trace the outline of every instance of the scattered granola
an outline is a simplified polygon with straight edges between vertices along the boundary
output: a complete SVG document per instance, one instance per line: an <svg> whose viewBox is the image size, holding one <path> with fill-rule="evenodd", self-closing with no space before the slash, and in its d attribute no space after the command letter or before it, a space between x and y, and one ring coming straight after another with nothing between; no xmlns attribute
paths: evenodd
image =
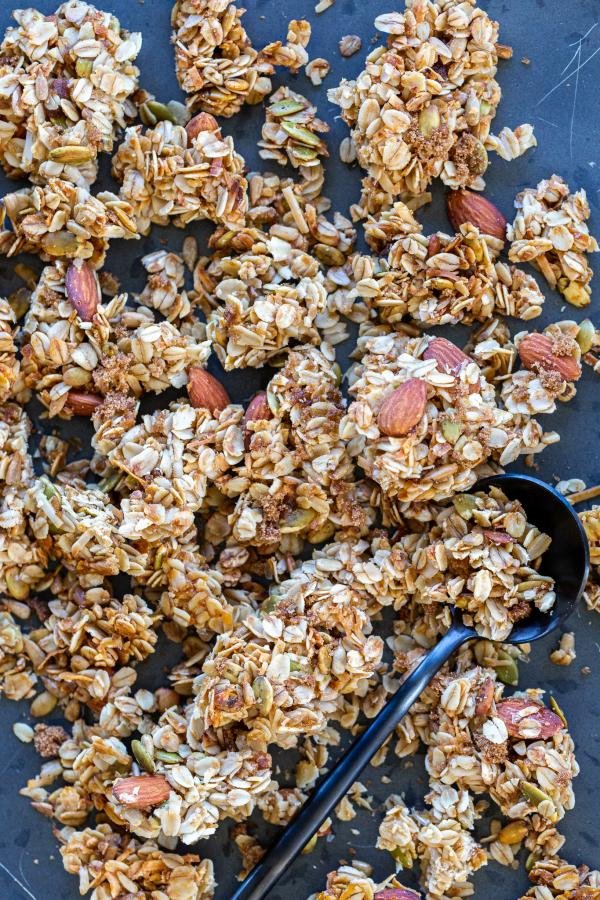
<svg viewBox="0 0 600 900"><path fill-rule="evenodd" d="M510 160L536 144L530 124L490 134L500 97L495 68L512 51L498 42L498 26L471 0L407 0L406 10L376 17L388 43L371 51L359 76L328 92L352 131L340 144L340 157L364 168L363 195L350 214L362 221L369 253L355 252L356 229L323 195L328 127L308 98L284 85L271 94L271 76L280 65L320 86L331 65L307 54L311 24L293 19L284 38L256 51L241 22L244 10L225 0L176 0L171 14L176 71L188 103L162 102L137 85L141 35L126 32L115 17L78 0L66 0L52 16L20 9L0 48L0 160L10 177L29 176L30 185L3 197L0 251L9 257L29 251L47 263L41 272L20 261L14 268L23 285L0 306L0 694L27 702L35 724L15 723L14 737L33 744L43 763L20 793L54 825L65 866L96 899L210 900L216 888L211 860L176 851L229 826L246 874L264 853L246 822L253 813L281 828L298 812L346 730L355 735L450 625L454 606L481 633L435 677L397 729L393 751L406 759L424 745L429 786L421 808L409 810L397 794L389 797L377 842L401 870L419 862L422 887L430 900L471 895L470 875L490 860L512 867L525 847L536 900L600 891L600 875L557 858L564 841L557 824L575 803L571 783L579 771L563 711L539 689L512 692L531 647L503 645L516 622L555 603L554 584L540 566L550 541L503 492L468 493L477 478L558 441L533 418L573 399L584 361L599 370L600 332L591 321L565 321L511 335L505 316L527 321L541 315L544 297L533 277L500 259L506 235L505 216L481 192L490 150ZM589 303L591 270L584 254L598 248L587 228L588 202L556 176L519 195L508 258L532 262L575 306ZM192 234L141 257L146 281L139 293L125 293L103 262L112 240L146 237L154 224L184 228L203 219L214 225L205 245ZM419 900L393 876L377 884L369 866L356 860L333 871L315 900ZM292 175L250 171L217 120L267 98L258 156L292 168ZM24 404L39 400L42 426L78 416L89 420L87 449L48 432L35 443ZM414 213L431 200L428 187L438 176L449 188L446 211L454 233L425 235ZM161 633L181 651L153 690L137 686L138 667L156 651ZM600 609L600 506L580 514L592 547L587 606ZM265 369L260 391L234 403L217 367ZM344 823L375 807L366 787L356 782L335 811ZM345 398L334 347L349 337L348 319L358 328ZM120 193L92 192L101 152L110 153ZM464 349L421 328L463 323L475 327ZM599 489L570 478L557 486L573 503L594 498ZM488 800L494 801L506 821L491 820L489 837L473 837ZM276 748L297 752L294 781L280 779ZM566 632L550 658L563 666L575 659L574 635ZM338 43L342 57L359 52L362 38L345 34ZM305 848L309 852L336 827L328 818ZM377 766L393 746L389 740L372 761ZM152 395L179 390L154 406Z"/></svg>

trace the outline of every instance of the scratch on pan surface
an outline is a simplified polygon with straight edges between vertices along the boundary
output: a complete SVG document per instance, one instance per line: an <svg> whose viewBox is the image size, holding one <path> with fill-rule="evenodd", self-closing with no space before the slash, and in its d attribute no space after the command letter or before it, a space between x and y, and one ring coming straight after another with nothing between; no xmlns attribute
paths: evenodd
<svg viewBox="0 0 600 900"><path fill-rule="evenodd" d="M1 861L0 864L0 868L11 878L13 882L17 884L28 897L32 898L32 900L38 900L35 896Z"/></svg>
<svg viewBox="0 0 600 900"><path fill-rule="evenodd" d="M579 85L579 78L580 72L600 51L600 46L595 49L585 60L581 60L583 44L598 25L599 23L595 22L590 27L578 40L570 44L571 47L576 46L576 50L570 60L564 67L560 74L565 76L541 98L536 105L540 105L553 94L556 90L575 76L575 81L569 133L569 146L571 160L573 157L573 139L576 109ZM571 69L572 64L575 64L575 68Z"/></svg>

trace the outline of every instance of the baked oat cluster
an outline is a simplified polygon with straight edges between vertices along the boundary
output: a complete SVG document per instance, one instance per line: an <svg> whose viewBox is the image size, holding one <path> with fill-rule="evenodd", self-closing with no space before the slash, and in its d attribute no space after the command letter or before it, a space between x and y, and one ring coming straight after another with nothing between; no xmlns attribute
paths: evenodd
<svg viewBox="0 0 600 900"><path fill-rule="evenodd" d="M340 106L344 120L350 125L355 157L366 172L361 199L354 213L358 216L388 208L392 201L422 195L436 177L452 188L467 187L483 190L489 149L510 161L536 145L532 126L527 124L492 135L489 130L502 94L495 76L499 59L511 57L512 50L498 42L499 26L472 0L463 3L456 0L410 0L405 12L391 12L377 16L374 27L388 36L386 45L378 46L367 55L364 69L357 78L327 91L330 100Z"/></svg>
<svg viewBox="0 0 600 900"><path fill-rule="evenodd" d="M526 462L560 439L538 421L575 397L584 361L597 369L600 334L591 321L560 320L534 330L527 323L541 314L545 295L532 275L512 263L530 262L576 307L589 303L591 271L585 254L598 248L587 227L588 202L556 175L519 195L513 225L480 192L491 149L511 160L536 144L531 125L490 133L500 96L495 68L512 51L498 42L498 26L471 0L407 0L406 9L377 16L376 26L389 40L369 53L359 77L328 92L352 131L340 151L365 171L362 196L347 218L323 194L330 138L313 100L286 85L270 91L275 66L304 71L316 87L330 70L328 60L308 58L309 22L290 21L285 39L255 50L242 23L243 10L224 0L176 0L172 12L174 66L188 105L160 102L137 84L141 35L127 33L113 16L78 0L67 0L49 17L33 9L16 11L0 50L0 159L8 175L31 180L3 197L0 251L9 259L30 252L44 263L39 274L19 259L14 268L25 286L0 302L0 695L28 703L35 725L15 722L14 735L33 745L43 762L20 792L54 826L64 866L95 899L208 900L218 894L212 863L199 842L228 827L246 874L264 853L250 816L282 828L302 806L345 731L355 736L448 629L456 608L480 636L457 652L421 695L373 764L392 752L404 760L423 749L430 786L413 809L395 792L381 809L358 781L306 847L307 852L363 809L379 817L378 847L387 878L377 882L369 865L344 859L313 900L418 900L422 893L402 885L402 870L418 869L423 894L432 900L471 895L471 875L489 862L515 867L524 848L535 900L597 896L600 875L562 861L559 823L574 804L572 781L579 771L564 711L538 688L519 688L519 669L531 647L503 644L516 624L555 605L555 589L542 564L551 539L529 521L528 511L497 488L475 489L476 482L521 458ZM105 264L114 241L147 238L155 225L187 229L200 220L213 227L203 250L189 231L176 246L142 244L143 283L122 285ZM257 156L288 171L250 171L219 119L266 100ZM449 231L425 235L417 216L438 176L448 186ZM587 606L600 610L600 506L580 514L592 549ZM147 688L137 678L166 640L180 651ZM102 152L109 153L119 193L92 190ZM229 393L230 372L260 370L260 391ZM83 447L61 436L65 419L90 425ZM573 478L557 486L575 503L598 494ZM564 666L576 658L573 637L566 633L550 658ZM472 325L469 340L432 334L437 325ZM500 812L484 838L474 834L490 799ZM335 349L350 337L352 365L343 373ZM343 56L360 50L361 39L347 34L339 44Z"/></svg>
<svg viewBox="0 0 600 900"><path fill-rule="evenodd" d="M31 8L14 10L16 25L8 29L0 46L0 162L10 177L29 177L32 182L41 185L58 177L86 189L97 179L98 154L112 151L119 130L136 117L135 93L138 89L139 70L134 64L142 44L142 34L124 31L115 16L79 0L66 0L51 17Z"/></svg>

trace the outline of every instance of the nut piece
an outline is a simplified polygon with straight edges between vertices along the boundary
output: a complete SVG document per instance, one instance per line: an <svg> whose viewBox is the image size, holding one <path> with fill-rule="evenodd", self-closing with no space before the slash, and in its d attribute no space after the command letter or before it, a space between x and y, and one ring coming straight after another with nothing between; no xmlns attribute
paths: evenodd
<svg viewBox="0 0 600 900"><path fill-rule="evenodd" d="M360 36L352 34L354 35L344 35L340 40L338 46L339 46L340 54L344 57L349 57L360 50L362 43Z"/></svg>
<svg viewBox="0 0 600 900"><path fill-rule="evenodd" d="M497 704L497 714L504 722L511 737L522 739L546 739L551 737L564 727L561 718L544 705L522 698L512 698Z"/></svg>
<svg viewBox="0 0 600 900"><path fill-rule="evenodd" d="M245 412L243 420L245 424L251 421L267 420L272 418L272 413L268 403L266 391L260 391L253 396Z"/></svg>
<svg viewBox="0 0 600 900"><path fill-rule="evenodd" d="M200 132L207 131L217 131L219 128L217 121L213 116L205 112L201 112L192 118L191 118L186 127L188 138L191 142Z"/></svg>
<svg viewBox="0 0 600 900"><path fill-rule="evenodd" d="M67 396L66 406L74 415L91 417L98 406L102 404L103 400L100 395L90 392L75 390L70 390Z"/></svg>
<svg viewBox="0 0 600 900"><path fill-rule="evenodd" d="M141 775L117 779L113 785L113 793L118 802L129 808L136 809L145 809L159 805L169 798L170 786L163 775Z"/></svg>
<svg viewBox="0 0 600 900"><path fill-rule="evenodd" d="M377 892L374 896L374 900L421 900L421 895L417 892L407 888L387 888Z"/></svg>
<svg viewBox="0 0 600 900"><path fill-rule="evenodd" d="M427 384L419 378L411 378L402 384L387 397L380 409L378 416L378 425L381 432L390 436L400 436L405 435L419 423L425 411L427 400Z"/></svg>
<svg viewBox="0 0 600 900"><path fill-rule="evenodd" d="M483 532L485 539L496 545L501 545L509 543L513 541L513 538L505 532L491 529L483 529Z"/></svg>
<svg viewBox="0 0 600 900"><path fill-rule="evenodd" d="M572 356L559 356L553 353L553 343L551 338L546 335L534 332L525 336L519 344L518 349L519 357L526 368L535 370L542 369L559 373L566 381L577 381L581 375L581 367L578 361Z"/></svg>
<svg viewBox="0 0 600 900"><path fill-rule="evenodd" d="M96 312L99 301L99 284L94 270L84 261L79 260L68 267L65 277L66 294L73 307L83 321L91 321Z"/></svg>
<svg viewBox="0 0 600 900"><path fill-rule="evenodd" d="M465 190L457 190L449 193L447 197L447 213L449 221L456 232L460 231L460 226L465 223L469 223L477 228L482 233L490 235L500 240L505 241L507 221L504 216L491 202L481 195Z"/></svg>
<svg viewBox="0 0 600 900"><path fill-rule="evenodd" d="M487 716L489 713L493 702L495 689L493 680L487 677L479 689L476 697L475 716Z"/></svg>
<svg viewBox="0 0 600 900"><path fill-rule="evenodd" d="M229 395L221 383L209 373L200 367L194 366L188 370L188 393L192 406L199 408L203 407L209 409L213 414L226 408L230 403Z"/></svg>
<svg viewBox="0 0 600 900"><path fill-rule="evenodd" d="M434 359L438 364L438 368L454 373L458 372L464 364L470 362L470 358L454 344L445 338L437 337L432 339L423 354L423 358L427 360Z"/></svg>

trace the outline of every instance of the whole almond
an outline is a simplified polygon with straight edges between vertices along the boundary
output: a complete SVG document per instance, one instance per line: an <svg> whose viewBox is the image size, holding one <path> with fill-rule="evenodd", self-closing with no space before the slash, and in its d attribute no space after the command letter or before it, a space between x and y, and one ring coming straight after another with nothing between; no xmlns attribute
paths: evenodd
<svg viewBox="0 0 600 900"><path fill-rule="evenodd" d="M200 367L194 366L188 370L188 394L192 405L196 408L207 408L213 413L222 410L231 403L228 393L221 383L209 373Z"/></svg>
<svg viewBox="0 0 600 900"><path fill-rule="evenodd" d="M470 362L470 358L459 348L447 339L440 337L436 337L431 340L423 354L423 358L427 360L432 359L437 361L439 369L454 373L457 373L466 363Z"/></svg>
<svg viewBox="0 0 600 900"><path fill-rule="evenodd" d="M252 421L268 420L272 418L272 413L267 400L267 395L265 391L260 391L252 398L244 414L244 423Z"/></svg>
<svg viewBox="0 0 600 900"><path fill-rule="evenodd" d="M100 395L90 392L75 390L70 390L67 396L66 406L74 415L91 417L95 411L102 403L103 399Z"/></svg>
<svg viewBox="0 0 600 900"><path fill-rule="evenodd" d="M71 264L66 271L65 280L66 295L75 310L83 321L91 321L96 313L100 297L100 292L98 280L95 271L85 262L78 261Z"/></svg>
<svg viewBox="0 0 600 900"><path fill-rule="evenodd" d="M581 375L581 367L578 361L572 356L558 356L553 351L553 340L546 335L534 332L527 335L522 339L518 347L518 352L523 365L529 369L539 368L556 372L566 381L577 381Z"/></svg>
<svg viewBox="0 0 600 900"><path fill-rule="evenodd" d="M467 190L450 191L447 197L447 213L449 221L456 232L460 231L460 226L465 223L469 223L477 228L481 233L490 235L500 240L505 240L507 222L504 216L491 202L481 195Z"/></svg>
<svg viewBox="0 0 600 900"><path fill-rule="evenodd" d="M161 804L168 799L170 792L170 787L165 777L161 775L141 775L117 779L114 783L112 789L114 795L121 804L131 809L147 809Z"/></svg>
<svg viewBox="0 0 600 900"><path fill-rule="evenodd" d="M194 139L200 132L207 131L215 131L219 129L217 121L211 114L205 112L201 112L190 119L186 126L186 131L190 141Z"/></svg>
<svg viewBox="0 0 600 900"><path fill-rule="evenodd" d="M389 395L382 404L378 416L378 425L381 432L390 436L404 436L419 423L425 411L427 400L427 384L419 378L411 378L402 384Z"/></svg>
<svg viewBox="0 0 600 900"><path fill-rule="evenodd" d="M553 736L563 727L563 723L559 716L547 707L532 700L520 698L510 698L496 705L497 714L504 722L510 736L515 738L546 739ZM540 727L538 733L533 736L532 732L536 730L536 725Z"/></svg>

